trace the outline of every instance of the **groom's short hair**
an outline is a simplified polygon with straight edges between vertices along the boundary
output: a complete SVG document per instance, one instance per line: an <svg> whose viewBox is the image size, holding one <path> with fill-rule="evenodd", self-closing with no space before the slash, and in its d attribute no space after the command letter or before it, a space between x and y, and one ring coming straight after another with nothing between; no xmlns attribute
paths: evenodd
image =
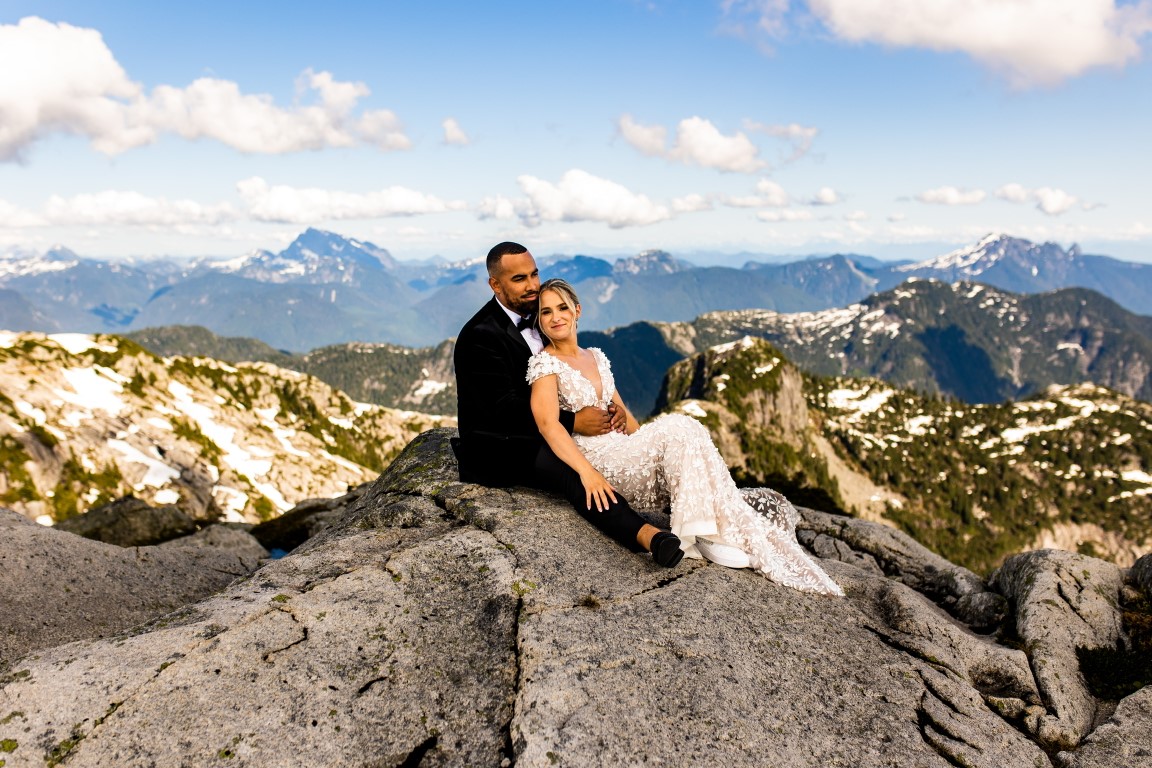
<svg viewBox="0 0 1152 768"><path fill-rule="evenodd" d="M513 255L522 253L526 253L528 249L522 245L514 242L506 241L498 244L489 251L486 261L486 267L488 272L491 277L495 277L495 274L499 267L500 262L505 255Z"/></svg>

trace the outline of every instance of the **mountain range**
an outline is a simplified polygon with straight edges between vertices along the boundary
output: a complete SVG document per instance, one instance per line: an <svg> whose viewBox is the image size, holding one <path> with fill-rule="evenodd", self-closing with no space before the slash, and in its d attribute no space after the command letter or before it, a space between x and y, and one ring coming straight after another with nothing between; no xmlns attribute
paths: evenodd
<svg viewBox="0 0 1152 768"><path fill-rule="evenodd" d="M678 361L719 344L750 336L769 340L802 369L813 374L877 378L905 388L952 397L971 404L995 403L1037 395L1052 385L1094 384L1152 403L1152 317L1133 314L1095 291L1072 288L1035 295L1018 295L973 283L945 283L915 278L900 286L839 309L805 313L780 313L763 310L712 312L688 322L666 323L638 322L607 331L581 331L581 345L603 349L613 364L617 387L633 412L648 415L656 405L667 369ZM333 345L301 354L282 352L254 339L220 337L201 327L164 327L129 333L128 337L159 355L199 355L232 362L264 361L315 376L361 401L443 415L455 414L455 380L451 362L452 341L421 348L362 343Z"/></svg>
<svg viewBox="0 0 1152 768"><path fill-rule="evenodd" d="M383 342L417 347L433 345L453 335L490 295L482 259L455 263L399 261L376 245L309 228L281 252L259 250L229 261L106 261L84 258L62 247L43 253L12 251L0 257L0 325L14 331L120 333L167 325L201 325L220 335L257 338L276 348L298 352L344 342ZM1038 293L1066 287L1089 287L1137 313L1152 305L1152 266L1085 254L1050 243L1038 244L996 233L971 246L917 263L891 263L857 255L835 255L780 264L749 262L741 268L696 266L662 251L648 251L612 262L586 255L540 257L543 275L568 278L583 298L585 330L602 330L639 321L684 322L711 311L761 309L790 313L824 310L857 302L913 278L976 281L1014 293Z"/></svg>
<svg viewBox="0 0 1152 768"><path fill-rule="evenodd" d="M303 499L337 496L377 475L414 435L447 421L438 417L359 403L314 377L261 362L232 365L207 358L159 357L123 337L0 332L0 505L47 523L63 520L129 494L151 504L174 505L194 519L254 522L276 516Z"/></svg>
<svg viewBox="0 0 1152 768"><path fill-rule="evenodd" d="M781 351L764 340L746 337L687 358L669 369L659 410L688 414L706 425L740 485L776 487L798 503L893 524L936 552L978 572L988 572L1009 555L1029 549L1052 548L1078 551L1124 564L1152 550L1152 405L1093 385L1054 386L1031 399L978 406L899 388L878 380L804 375Z"/></svg>

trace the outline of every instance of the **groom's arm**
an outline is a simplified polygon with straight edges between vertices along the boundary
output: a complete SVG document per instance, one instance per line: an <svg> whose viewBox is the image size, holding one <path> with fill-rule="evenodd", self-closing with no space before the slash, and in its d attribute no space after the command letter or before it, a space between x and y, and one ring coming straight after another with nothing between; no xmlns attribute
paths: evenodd
<svg viewBox="0 0 1152 768"><path fill-rule="evenodd" d="M538 432L531 410L529 387L526 380L526 369L495 333L474 331L458 339L454 352L454 363L461 405L470 409L469 417L473 428L496 433L530 435ZM575 414L568 411L560 411L560 423L571 433L575 425Z"/></svg>

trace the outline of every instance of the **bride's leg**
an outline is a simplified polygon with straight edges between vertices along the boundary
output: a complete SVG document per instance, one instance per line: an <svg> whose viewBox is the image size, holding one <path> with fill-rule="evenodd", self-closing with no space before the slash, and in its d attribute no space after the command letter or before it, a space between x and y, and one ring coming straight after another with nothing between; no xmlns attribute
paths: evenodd
<svg viewBox="0 0 1152 768"><path fill-rule="evenodd" d="M675 534L658 528L646 522L636 536L637 542L651 553L655 562L660 565L667 567L672 567L678 564L683 557L683 552L681 548L681 541Z"/></svg>

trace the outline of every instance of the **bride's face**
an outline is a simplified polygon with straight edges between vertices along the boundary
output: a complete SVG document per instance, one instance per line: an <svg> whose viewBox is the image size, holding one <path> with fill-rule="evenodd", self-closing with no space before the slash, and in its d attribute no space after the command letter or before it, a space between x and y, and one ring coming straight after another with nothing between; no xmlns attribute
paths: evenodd
<svg viewBox="0 0 1152 768"><path fill-rule="evenodd" d="M559 292L552 290L547 290L540 293L538 314L540 327L543 333L555 342L565 340L575 335L576 321L580 315L580 308L579 304L571 305Z"/></svg>

